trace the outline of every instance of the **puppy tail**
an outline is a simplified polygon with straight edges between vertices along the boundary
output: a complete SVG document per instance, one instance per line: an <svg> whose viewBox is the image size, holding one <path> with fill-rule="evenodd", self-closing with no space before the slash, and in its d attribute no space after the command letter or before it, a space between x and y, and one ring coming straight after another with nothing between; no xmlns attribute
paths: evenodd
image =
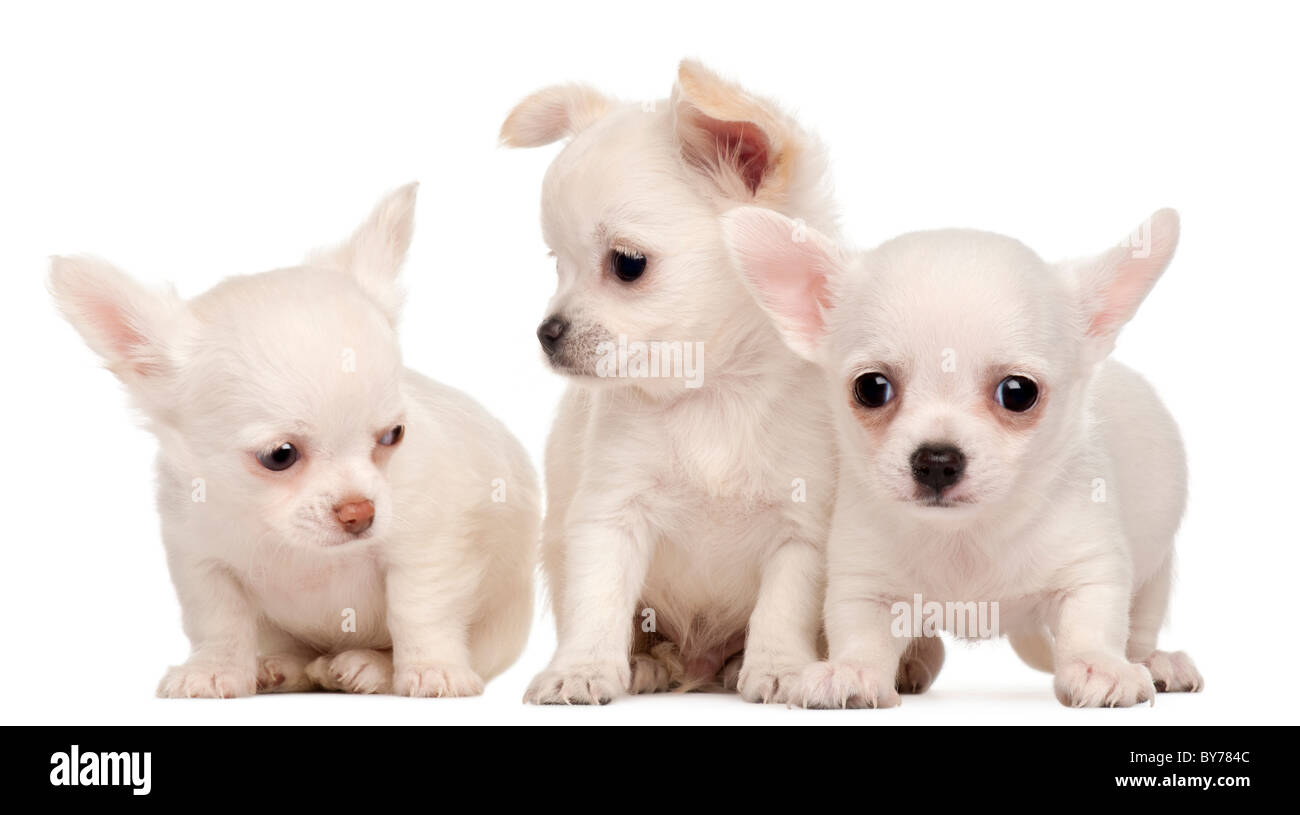
<svg viewBox="0 0 1300 815"><path fill-rule="evenodd" d="M1028 665L1034 669L1049 673L1054 673L1054 666L1053 645L1051 636L1045 628L1041 627L1035 630L1024 631L1009 635L1009 639L1015 653Z"/></svg>

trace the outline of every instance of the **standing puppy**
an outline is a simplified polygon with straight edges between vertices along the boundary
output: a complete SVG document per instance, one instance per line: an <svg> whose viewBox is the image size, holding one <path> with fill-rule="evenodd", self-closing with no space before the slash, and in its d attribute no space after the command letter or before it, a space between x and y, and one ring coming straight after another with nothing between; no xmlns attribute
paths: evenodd
<svg viewBox="0 0 1300 815"><path fill-rule="evenodd" d="M691 62L684 62L668 102L620 104L584 86L549 87L520 102L502 126L502 141L518 148L571 140L547 171L542 196L542 230L556 260L559 285L537 334L550 365L572 379L547 447L548 508L542 558L557 620L559 644L551 665L535 679L524 698L531 703L604 703L625 691L644 692L723 683L751 701L784 701L804 665L818 656L823 548L834 486L834 450L817 370L786 349L728 261L718 217L739 201L771 207L826 230L834 228L823 147L777 108Z"/></svg>
<svg viewBox="0 0 1300 815"><path fill-rule="evenodd" d="M829 545L826 625L831 661L810 666L795 701L810 707L883 707L899 704L893 681L899 658L917 630L901 620L916 598L941 604L946 627L980 603L997 603L1000 623L1027 662L1055 672L1058 699L1073 706L1125 706L1153 699L1156 691L1198 691L1203 681L1186 655L1155 650L1170 591L1174 536L1185 505L1186 467L1177 427L1150 387L1134 372L1106 359L1119 332L1165 269L1178 242L1178 218L1171 209L1156 213L1138 234L1144 239L1080 262L1051 266L1012 238L955 229L906 235L860 255L842 255L830 241L770 211L742 207L726 217L732 253L794 350L821 362L827 373L842 451L839 490Z"/></svg>
<svg viewBox="0 0 1300 815"><path fill-rule="evenodd" d="M159 440L159 505L167 557L193 651L186 663L168 670L157 691L163 697L225 697L313 688L417 696L473 695L518 656L529 628L539 511L536 481L525 453L504 427L467 396L402 367L395 329L402 300L395 281L412 236L416 188L413 184L390 195L344 245L312 255L303 266L229 279L191 301L144 287L104 262L87 258L55 258L49 285L62 312L123 382Z"/></svg>

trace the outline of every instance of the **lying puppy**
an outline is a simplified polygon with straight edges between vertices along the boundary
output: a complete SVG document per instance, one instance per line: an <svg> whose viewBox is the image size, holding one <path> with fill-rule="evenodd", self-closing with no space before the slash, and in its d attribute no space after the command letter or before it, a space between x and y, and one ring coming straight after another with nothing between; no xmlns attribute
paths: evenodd
<svg viewBox="0 0 1300 815"><path fill-rule="evenodd" d="M552 368L572 378L549 442L546 463L548 510L543 536L543 561L558 625L558 652L525 694L531 703L606 703L618 694L725 685L751 701L785 701L803 666L818 656L823 548L834 490L834 451L817 369L787 351L727 259L719 215L739 201L775 208L827 230L834 228L825 154L819 142L773 105L687 61L668 102L620 104L584 86L551 86L522 101L510 114L500 133L506 146L529 147L570 139L546 174L542 198L543 233L557 262L558 286L537 335ZM927 675L943 658L929 650Z"/></svg>
<svg viewBox="0 0 1300 815"><path fill-rule="evenodd" d="M828 549L828 583L825 613L830 659L807 668L796 702L816 708L885 707L900 703L893 680L900 655L916 633L934 633L940 615L928 613L926 631L898 622L914 602L997 603L999 621L1028 662L1054 672L1057 698L1072 706L1125 706L1153 699L1156 691L1198 691L1203 680L1185 654L1155 651L1170 589L1174 535L1185 505L1186 467L1177 427L1150 387L1133 371L1106 360L1118 334L1164 270L1178 242L1178 217L1172 210L1159 211L1145 227L1145 240L1075 263L1049 266L1019 242L993 234L953 230L908 234L861 255L843 255L829 240L763 208L739 208L725 218L732 254L794 350L823 364L830 384L842 457L839 492Z"/></svg>
<svg viewBox="0 0 1300 815"><path fill-rule="evenodd" d="M228 279L193 301L146 289L102 260L55 257L49 285L62 312L125 385L159 440L159 500L164 542L192 650L188 661L167 671L157 690L162 697L235 697L259 692L325 689L418 696L474 695L519 655L531 622L532 578L540 520L535 476L524 451L502 425L466 396L402 367L395 328L401 300L395 280L412 237L416 187L412 184L389 195L346 244L311 256L303 266Z"/></svg>

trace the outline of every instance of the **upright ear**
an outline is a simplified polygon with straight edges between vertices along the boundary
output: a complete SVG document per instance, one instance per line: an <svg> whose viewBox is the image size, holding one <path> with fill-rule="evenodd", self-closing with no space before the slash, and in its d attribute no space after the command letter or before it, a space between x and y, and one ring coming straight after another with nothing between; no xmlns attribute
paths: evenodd
<svg viewBox="0 0 1300 815"><path fill-rule="evenodd" d="M1096 257L1072 264L1077 288L1085 341L1093 358L1098 360L1109 354L1122 327L1129 321L1171 261L1178 242L1180 227L1178 213L1172 209L1163 209L1156 212L1119 245Z"/></svg>
<svg viewBox="0 0 1300 815"><path fill-rule="evenodd" d="M395 324L400 311L402 298L396 279L405 259L413 237L415 206L419 183L410 183L393 191L380 201L368 217L344 243L332 248L312 253L308 260L309 264L326 266L343 270L353 275L364 289L388 315Z"/></svg>
<svg viewBox="0 0 1300 815"><path fill-rule="evenodd" d="M845 259L837 246L823 235L775 211L760 207L747 206L730 210L722 218L725 239L733 262L754 292L759 303L773 320L790 348L804 358L814 359L818 356L826 330L825 315L830 306L830 281L845 264Z"/></svg>
<svg viewBox="0 0 1300 815"><path fill-rule="evenodd" d="M92 349L103 358L108 368L138 395L155 392L180 369L182 348L191 315L188 308L173 290L155 291L148 289L104 261L87 257L53 257L48 286L60 310Z"/></svg>
<svg viewBox="0 0 1300 815"><path fill-rule="evenodd" d="M686 60L680 64L678 78L671 100L676 140L687 165L708 176L727 198L738 201L754 200L766 194L779 195L790 184L790 174L798 149L798 131L791 121L771 103L753 96L737 85L723 79L696 61Z"/></svg>
<svg viewBox="0 0 1300 815"><path fill-rule="evenodd" d="M576 84L549 86L528 96L513 109L501 127L500 141L508 147L535 147L551 143L561 138L571 138L603 116L613 105L611 100L588 86Z"/></svg>

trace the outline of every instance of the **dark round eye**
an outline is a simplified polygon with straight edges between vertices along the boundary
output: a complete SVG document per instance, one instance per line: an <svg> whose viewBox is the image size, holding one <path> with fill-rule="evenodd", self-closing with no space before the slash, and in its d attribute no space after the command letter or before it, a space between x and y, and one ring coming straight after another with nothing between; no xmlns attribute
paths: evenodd
<svg viewBox="0 0 1300 815"><path fill-rule="evenodd" d="M894 391L891 383L887 377L877 372L870 372L861 375L855 380L853 389L855 398L858 403L869 408L877 408L882 407L894 398Z"/></svg>
<svg viewBox="0 0 1300 815"><path fill-rule="evenodd" d="M1011 375L1001 381L997 387L995 396L999 404L1007 410L1018 413L1026 411L1033 407L1038 398L1038 386L1033 380L1027 377L1018 375Z"/></svg>
<svg viewBox="0 0 1300 815"><path fill-rule="evenodd" d="M611 254L611 268L616 277L624 282L632 282L638 279L644 273L647 261L645 255L635 254L629 254L615 250Z"/></svg>
<svg viewBox="0 0 1300 815"><path fill-rule="evenodd" d="M262 466L271 471L282 471L291 467L299 458L299 452L295 446L287 442L269 451L258 453L257 457Z"/></svg>
<svg viewBox="0 0 1300 815"><path fill-rule="evenodd" d="M393 446L399 443L404 436L404 425L397 425L389 430L379 439L378 443L383 446Z"/></svg>

